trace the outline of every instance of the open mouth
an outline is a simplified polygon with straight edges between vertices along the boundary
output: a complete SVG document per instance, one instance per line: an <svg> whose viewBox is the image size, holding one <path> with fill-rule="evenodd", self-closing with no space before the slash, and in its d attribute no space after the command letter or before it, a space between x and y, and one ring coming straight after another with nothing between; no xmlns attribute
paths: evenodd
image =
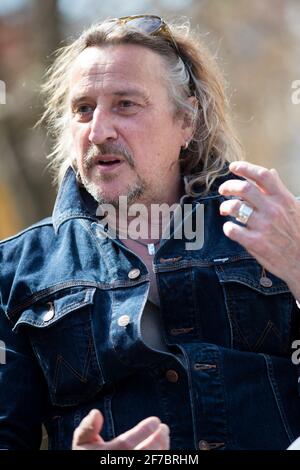
<svg viewBox="0 0 300 470"><path fill-rule="evenodd" d="M104 156L104 155L100 157L99 157L96 162L96 166L99 170L101 172L108 172L112 171L116 169L124 163L124 160L118 158L118 156L112 155L108 155Z"/></svg>
<svg viewBox="0 0 300 470"><path fill-rule="evenodd" d="M117 159L116 159L114 160L102 160L97 162L98 165L101 166L105 167L106 166L113 166L118 164L122 161Z"/></svg>

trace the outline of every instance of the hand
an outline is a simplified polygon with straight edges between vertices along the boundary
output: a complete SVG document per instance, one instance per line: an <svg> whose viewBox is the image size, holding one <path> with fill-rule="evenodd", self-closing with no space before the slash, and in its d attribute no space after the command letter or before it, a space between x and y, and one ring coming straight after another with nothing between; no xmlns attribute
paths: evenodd
<svg viewBox="0 0 300 470"><path fill-rule="evenodd" d="M244 246L247 251L266 269L286 282L296 297L299 297L300 275L300 202L287 190L274 169L270 170L247 162L232 162L229 168L231 172L247 179L244 181L231 179L225 182L219 187L219 193L225 196L237 196L254 209L248 220L247 226L240 226L233 222L229 221L224 224L223 228L225 235ZM220 206L220 214L235 217L242 203L239 199L231 199L223 202Z"/></svg>
<svg viewBox="0 0 300 470"><path fill-rule="evenodd" d="M99 410L93 409L81 422L74 432L72 446L72 450L169 450L169 429L167 425L161 423L158 417L150 417L143 420L130 430L108 442L104 441L99 434L103 426L103 416Z"/></svg>

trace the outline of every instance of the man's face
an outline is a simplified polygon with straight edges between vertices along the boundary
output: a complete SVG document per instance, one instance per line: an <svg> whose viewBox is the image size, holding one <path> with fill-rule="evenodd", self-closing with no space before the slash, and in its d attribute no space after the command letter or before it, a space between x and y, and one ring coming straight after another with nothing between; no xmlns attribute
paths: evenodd
<svg viewBox="0 0 300 470"><path fill-rule="evenodd" d="M97 201L116 204L120 196L128 196L129 203L142 202L146 204L166 202L173 203L180 195L181 184L178 160L181 146L186 142L188 130L183 125L183 119L175 115L164 79L165 67L159 55L144 47L131 45L112 46L87 48L78 57L73 66L70 85L70 107L72 111L71 129L78 167L84 185Z"/></svg>

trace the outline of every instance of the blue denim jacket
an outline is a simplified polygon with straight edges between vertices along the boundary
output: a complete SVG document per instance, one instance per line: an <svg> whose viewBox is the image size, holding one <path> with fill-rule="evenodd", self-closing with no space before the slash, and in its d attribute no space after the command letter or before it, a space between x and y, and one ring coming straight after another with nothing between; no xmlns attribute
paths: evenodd
<svg viewBox="0 0 300 470"><path fill-rule="evenodd" d="M185 240L170 239L162 243L154 258L166 342L170 352L161 352L146 346L141 339L140 323L149 288L149 275L143 262L119 241L105 238L92 208L89 196L77 186L74 172L69 169L61 186L52 217L44 220L0 244L0 340L6 344L6 364L0 364L0 448L17 449L39 448L42 421L48 431L50 449L70 449L73 431L90 409L99 408L104 416L103 439L109 440L130 428L146 416L156 415L171 428L171 449L285 449L300 433L300 403L297 386L297 368L291 363L291 342L299 337L298 311L293 298L284 282L267 272L270 283L266 286L261 283L262 267L238 244L225 237L221 228L225 219L219 215L219 206L223 198L214 189L209 195L192 200L193 207L199 202L205 205L205 241L202 249L191 251L185 250ZM130 317L127 325L117 321L123 314ZM136 268L141 273L136 277L127 275ZM184 355L186 368L178 357Z"/></svg>

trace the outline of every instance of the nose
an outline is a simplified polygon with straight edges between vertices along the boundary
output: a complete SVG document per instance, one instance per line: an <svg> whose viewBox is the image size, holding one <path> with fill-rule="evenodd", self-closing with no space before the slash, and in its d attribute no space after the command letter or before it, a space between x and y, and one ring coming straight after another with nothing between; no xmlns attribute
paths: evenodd
<svg viewBox="0 0 300 470"><path fill-rule="evenodd" d="M89 141L96 145L100 145L108 140L116 140L118 136L115 126L111 117L102 109L96 108L94 111L92 120L90 122L90 126Z"/></svg>

